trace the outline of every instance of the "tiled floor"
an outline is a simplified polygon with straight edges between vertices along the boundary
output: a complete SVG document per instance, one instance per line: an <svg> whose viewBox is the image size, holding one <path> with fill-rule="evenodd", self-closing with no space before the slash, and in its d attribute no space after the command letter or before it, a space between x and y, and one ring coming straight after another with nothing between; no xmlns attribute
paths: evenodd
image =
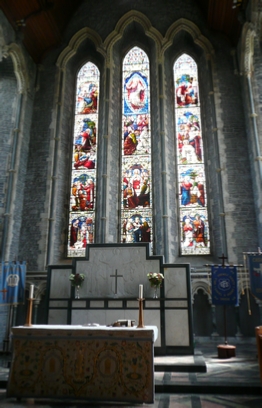
<svg viewBox="0 0 262 408"><path fill-rule="evenodd" d="M251 341L246 343L236 344L236 356L229 359L218 359L217 344L213 342L203 343L196 344L195 355L200 356L206 366L206 372L193 372L192 367L190 369L191 372L183 372L155 371L155 385L156 392L154 404L135 405L134 407L171 408L262 408L262 389L259 374L259 367L255 342ZM30 399L19 402L14 398L6 398L5 391L5 386L8 376L9 371L6 365L6 359L0 359L0 408L23 408L27 407L36 408L61 408L94 407L98 408L106 407L117 408L134 406L129 404L103 403L84 402L74 401L67 402L59 400L44 400L40 399L34 400ZM187 357L178 357L176 362L180 367L184 364L190 365L195 356L189 356Z"/></svg>

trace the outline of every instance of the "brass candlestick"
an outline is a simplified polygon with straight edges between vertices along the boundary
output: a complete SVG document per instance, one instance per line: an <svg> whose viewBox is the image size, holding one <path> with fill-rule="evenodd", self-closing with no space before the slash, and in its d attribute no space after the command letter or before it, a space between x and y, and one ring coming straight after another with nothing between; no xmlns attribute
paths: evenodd
<svg viewBox="0 0 262 408"><path fill-rule="evenodd" d="M27 315L26 320L26 324L25 322L24 326L28 326L28 327L32 326L32 322L31 324L32 318L32 313L33 301L36 299L32 298L29 298L28 301Z"/></svg>
<svg viewBox="0 0 262 408"><path fill-rule="evenodd" d="M142 328L146 327L144 325L143 308L143 301L144 299L142 298L140 298L138 299L139 303L139 312L138 323L137 328Z"/></svg>

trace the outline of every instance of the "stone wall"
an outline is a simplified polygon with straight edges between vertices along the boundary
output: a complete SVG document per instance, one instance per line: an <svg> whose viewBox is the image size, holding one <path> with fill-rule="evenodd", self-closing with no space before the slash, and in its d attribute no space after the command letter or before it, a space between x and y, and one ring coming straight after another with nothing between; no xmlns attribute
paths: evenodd
<svg viewBox="0 0 262 408"><path fill-rule="evenodd" d="M99 135L102 152L99 159L104 171L98 170L98 187L102 185L102 176L106 178L105 196L98 195L97 242L117 242L119 238L119 203L117 199L120 190L119 177L119 143L121 103L121 61L128 48L136 44L144 48L151 60L153 181L155 205L154 213L155 253L159 255L166 254L166 262L189 262L194 265L217 261L222 252L227 252L230 262L242 262L242 252L256 250L258 243L249 158L240 78L235 73L235 67L230 44L217 34L209 32L202 13L193 1L175 4L168 0L164 2L160 14L158 1L150 1L150 7L139 1L132 3L133 13L126 3L113 0L107 5L98 0L91 8L84 2L69 23L61 47L50 52L37 70L36 91L33 110L27 109L23 121L32 120L31 131L27 128L23 153L29 147L29 155L20 160L25 175L24 188L18 190L17 200L23 211L12 225L12 230L22 219L21 234L15 234L20 244L18 256L28 260L28 270L45 270L47 263L66 262L66 251L68 224L68 205L70 189L71 145L73 122L75 77L79 68L88 58L98 64L102 77L101 97L105 98L105 88L109 89L108 110L102 98L99 125ZM179 258L179 246L176 175L176 159L174 125L172 67L175 60L183 52L188 52L198 62L201 91L203 139L205 148L212 253L210 257ZM85 39L81 39L71 56L69 46L67 57L61 58L72 37L87 26ZM160 50L167 31L174 23L174 36L165 39L170 41L161 55ZM161 120L159 98L161 85L164 93L164 114ZM92 29L99 36L93 41L87 30ZM196 41L190 33L197 35L199 29L203 36ZM165 159L158 159L165 148ZM178 24L179 18L184 25L181 31ZM166 172L166 177L163 185L163 168ZM57 66L59 55L63 63ZM105 205L104 213L100 210Z"/></svg>
<svg viewBox="0 0 262 408"><path fill-rule="evenodd" d="M3 14L0 12L0 31L1 51L0 68L1 72L0 79L0 91L1 95L0 114L1 121L0 138L1 147L0 156L1 167L0 180L0 205L1 225L0 229L1 241L1 258L4 260L13 260L19 258L19 242L22 220L22 215L24 195L25 176L27 169L27 165L34 93L35 67L30 58L27 54L21 43L21 37L15 33Z"/></svg>
<svg viewBox="0 0 262 408"><path fill-rule="evenodd" d="M11 57L4 59L0 62L0 99L6 103L0 103L0 138L1 142L0 157L0 213L1 227L0 229L1 233L0 237L2 238L5 209L8 178L8 172L10 164L11 152L11 142L13 138L14 120L14 105L16 101L16 96L17 82L15 77Z"/></svg>

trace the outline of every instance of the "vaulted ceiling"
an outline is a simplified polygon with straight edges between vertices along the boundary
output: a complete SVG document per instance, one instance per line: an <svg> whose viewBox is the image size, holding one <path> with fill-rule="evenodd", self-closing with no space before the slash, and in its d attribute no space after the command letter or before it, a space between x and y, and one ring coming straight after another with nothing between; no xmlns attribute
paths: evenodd
<svg viewBox="0 0 262 408"><path fill-rule="evenodd" d="M23 31L23 42L28 52L36 63L39 63L49 50L61 43L63 34L70 19L82 1L83 0L0 0L0 7L14 29ZM222 33L226 36L233 46L237 45L241 30L240 15L245 9L249 0L196 0L202 10L207 22L209 29ZM237 7L232 7L236 1L238 2Z"/></svg>

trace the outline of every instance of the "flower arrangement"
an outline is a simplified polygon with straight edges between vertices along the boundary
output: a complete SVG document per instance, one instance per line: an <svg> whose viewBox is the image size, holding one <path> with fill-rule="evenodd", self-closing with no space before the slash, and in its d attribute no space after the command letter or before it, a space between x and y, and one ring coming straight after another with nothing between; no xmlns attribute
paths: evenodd
<svg viewBox="0 0 262 408"><path fill-rule="evenodd" d="M150 283L151 287L160 287L164 278L163 274L159 273L152 273L152 272L147 274L147 277Z"/></svg>
<svg viewBox="0 0 262 408"><path fill-rule="evenodd" d="M83 282L85 279L85 275L83 274L70 274L69 279L71 283L72 286L81 286Z"/></svg>

